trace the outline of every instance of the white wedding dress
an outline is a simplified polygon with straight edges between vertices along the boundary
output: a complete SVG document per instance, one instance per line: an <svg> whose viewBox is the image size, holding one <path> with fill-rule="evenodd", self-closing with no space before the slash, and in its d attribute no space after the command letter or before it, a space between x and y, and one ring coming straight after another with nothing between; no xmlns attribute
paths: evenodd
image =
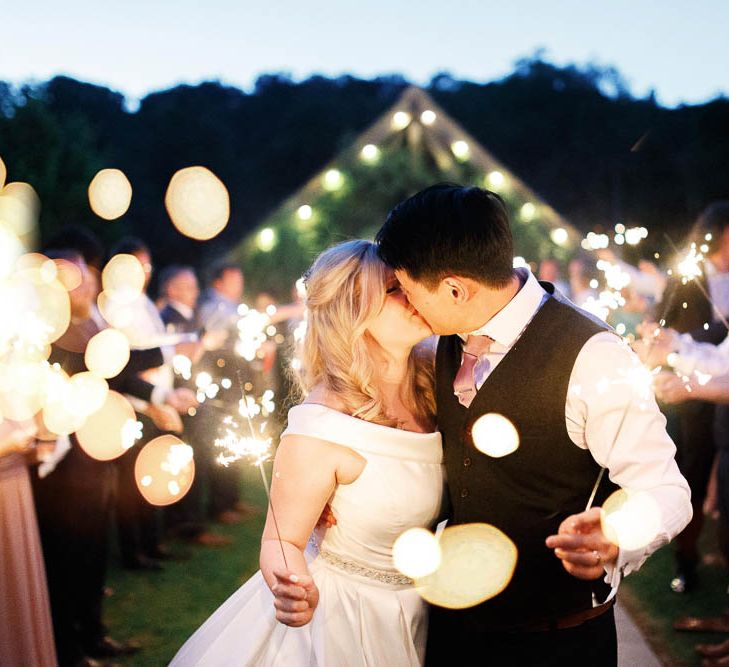
<svg viewBox="0 0 729 667"><path fill-rule="evenodd" d="M367 459L365 469L353 483L337 487L329 503L338 523L311 541L307 554L310 571L320 592L320 601L310 624L296 629L276 622L272 595L259 570L220 607L181 648L171 663L172 667L205 666L358 667L401 667L423 664L427 627L427 607L408 581L392 566L392 544L403 531L416 526L430 527L438 516L443 486L441 434L437 433L415 433L370 423L317 404L303 404L291 409L286 434L307 435L349 447Z"/></svg>

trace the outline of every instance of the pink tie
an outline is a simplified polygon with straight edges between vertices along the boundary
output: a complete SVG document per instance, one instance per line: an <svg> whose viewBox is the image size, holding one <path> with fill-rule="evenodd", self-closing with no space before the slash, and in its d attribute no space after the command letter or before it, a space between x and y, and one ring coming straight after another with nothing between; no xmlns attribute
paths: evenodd
<svg viewBox="0 0 729 667"><path fill-rule="evenodd" d="M475 367L480 357L488 352L490 346L493 341L490 337L481 335L469 335L463 348L462 363L454 381L454 392L460 403L466 407L469 407L477 392L475 381Z"/></svg>

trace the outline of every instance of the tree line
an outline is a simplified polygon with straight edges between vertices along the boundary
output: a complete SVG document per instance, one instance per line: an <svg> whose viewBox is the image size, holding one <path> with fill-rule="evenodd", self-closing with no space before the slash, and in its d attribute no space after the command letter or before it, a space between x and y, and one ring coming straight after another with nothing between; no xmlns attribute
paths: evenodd
<svg viewBox="0 0 729 667"><path fill-rule="evenodd" d="M150 244L158 263L187 262L199 267L238 242L394 103L409 83L399 75L365 80L349 76L330 78L315 75L298 83L281 74L260 75L250 93L214 81L147 94L133 112L120 93L63 76L18 87L0 81L0 152L12 180L30 181L41 198L40 235L45 240L66 222L88 226L109 243L124 234L137 234ZM729 197L729 101L722 96L705 104L663 108L652 95L641 99L631 95L618 73L612 68L555 66L538 55L518 62L511 74L497 81L482 83L458 80L447 74L436 75L425 89L458 122L502 162L578 228L586 232L608 230L616 223L646 226L652 232L645 249L664 249L667 237L679 243L702 208L712 200ZM231 219L226 231L206 245L180 236L167 219L163 201L169 179L177 169L195 164L207 166L225 182L231 195ZM96 172L103 167L121 168L135 187L132 205L125 217L112 223L95 218L89 207L85 190Z"/></svg>

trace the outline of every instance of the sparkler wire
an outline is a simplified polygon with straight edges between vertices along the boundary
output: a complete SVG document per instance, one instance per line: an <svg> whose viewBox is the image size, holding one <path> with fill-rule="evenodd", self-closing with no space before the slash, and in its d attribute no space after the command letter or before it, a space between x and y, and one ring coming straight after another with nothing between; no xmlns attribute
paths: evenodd
<svg viewBox="0 0 729 667"><path fill-rule="evenodd" d="M269 506L273 520L277 537L286 569L289 569L280 533L276 516L271 498L269 484L263 466L263 461L260 461L256 464L260 471L267 497ZM242 395L242 402L245 406L245 416L247 420L251 436L255 441L257 438L248 407L247 400L247 396L244 388L244 384L240 367L236 371Z"/></svg>

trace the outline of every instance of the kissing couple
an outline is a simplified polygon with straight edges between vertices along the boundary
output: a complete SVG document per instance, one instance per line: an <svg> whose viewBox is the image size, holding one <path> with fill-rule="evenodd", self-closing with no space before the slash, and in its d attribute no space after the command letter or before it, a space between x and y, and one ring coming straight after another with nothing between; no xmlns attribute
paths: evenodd
<svg viewBox="0 0 729 667"><path fill-rule="evenodd" d="M499 665L617 665L617 644L613 612L614 594L623 577L640 567L649 554L678 534L692 517L689 488L674 462L675 448L653 396L647 402L625 390L624 378L640 362L607 325L574 305L549 283L539 283L527 268L513 268L513 242L507 211L499 196L485 189L442 184L424 189L392 209L375 242L352 240L329 248L316 259L306 278L307 330L303 345L300 379L305 399L291 410L275 456L271 496L278 528L269 509L261 545L260 570L221 606L180 649L171 665L370 666L447 665L457 658ZM512 581L500 594L476 606L458 610L426 605L409 579L393 567L392 546L409 527L431 527L445 515L450 524L491 523L511 538L519 552ZM601 531L600 504L618 487L649 493L661 509L660 531L651 543L638 550L619 549ZM475 448L470 429L479 417L489 413L501 414L515 426L520 443L515 452L497 459Z"/></svg>

